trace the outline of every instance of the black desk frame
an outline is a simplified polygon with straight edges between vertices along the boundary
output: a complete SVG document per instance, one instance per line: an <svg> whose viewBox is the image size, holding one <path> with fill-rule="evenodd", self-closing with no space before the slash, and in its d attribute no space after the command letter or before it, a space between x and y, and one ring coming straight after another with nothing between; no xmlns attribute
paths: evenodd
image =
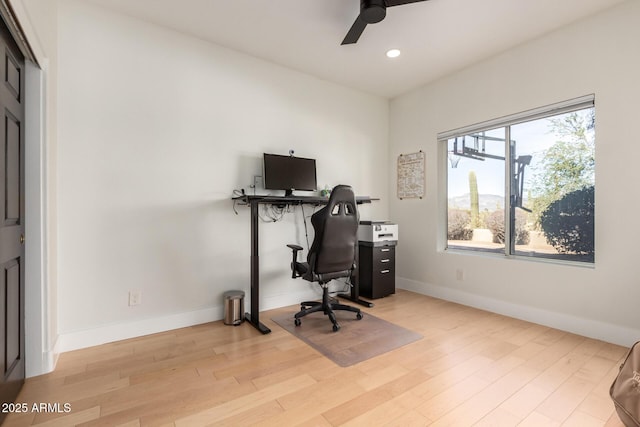
<svg viewBox="0 0 640 427"><path fill-rule="evenodd" d="M238 197L232 199L243 202L250 206L251 236L251 267L250 272L251 294L251 305L250 312L245 313L245 320L251 324L263 334L267 334L272 331L259 321L259 207L260 204L283 205L301 205L305 204L316 205L323 205L328 202L328 198L317 196L284 196L280 197L274 196L257 196L246 195ZM340 294L340 296L365 306L372 307L372 303L359 299L358 273L354 274L355 282L351 288L351 294ZM356 197L356 204L369 203L374 200L379 200L366 197Z"/></svg>

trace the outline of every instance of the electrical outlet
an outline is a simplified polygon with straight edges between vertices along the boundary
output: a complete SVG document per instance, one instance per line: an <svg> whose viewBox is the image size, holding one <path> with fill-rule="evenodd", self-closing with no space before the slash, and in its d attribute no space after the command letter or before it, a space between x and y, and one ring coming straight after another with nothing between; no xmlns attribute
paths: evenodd
<svg viewBox="0 0 640 427"><path fill-rule="evenodd" d="M456 280L461 281L465 280L464 279L464 270L462 269L456 269Z"/></svg>
<svg viewBox="0 0 640 427"><path fill-rule="evenodd" d="M141 291L129 291L129 306L133 306L140 305L141 303Z"/></svg>

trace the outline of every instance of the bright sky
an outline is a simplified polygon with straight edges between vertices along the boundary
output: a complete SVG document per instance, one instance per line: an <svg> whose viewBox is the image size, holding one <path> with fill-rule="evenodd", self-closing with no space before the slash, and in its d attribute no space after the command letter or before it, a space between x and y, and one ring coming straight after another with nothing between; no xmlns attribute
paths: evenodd
<svg viewBox="0 0 640 427"><path fill-rule="evenodd" d="M452 169L448 162L448 197L460 196L469 193L469 171L475 171L477 177L478 193L504 196L504 160L486 159L482 161L461 157L456 168ZM544 152L560 138L551 131L551 120L547 118L511 126L511 139L516 141L516 155L532 155L532 160L525 170L525 189L527 180L531 178L536 166L540 161ZM485 149L487 154L492 154L504 157L504 142L498 141L486 141ZM505 139L504 128L487 131L485 135ZM473 138L466 137L466 146L473 148ZM449 151L453 150L453 138L449 142ZM461 138L458 138L458 150L461 150Z"/></svg>

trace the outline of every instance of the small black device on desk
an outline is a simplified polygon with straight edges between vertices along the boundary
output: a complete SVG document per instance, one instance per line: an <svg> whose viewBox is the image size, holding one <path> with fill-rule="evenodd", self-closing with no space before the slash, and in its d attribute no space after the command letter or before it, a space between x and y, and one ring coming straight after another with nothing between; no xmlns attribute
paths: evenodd
<svg viewBox="0 0 640 427"><path fill-rule="evenodd" d="M359 292L361 296L374 299L384 297L395 293L395 249L398 239L398 225L385 221L361 221L358 229L359 251Z"/></svg>

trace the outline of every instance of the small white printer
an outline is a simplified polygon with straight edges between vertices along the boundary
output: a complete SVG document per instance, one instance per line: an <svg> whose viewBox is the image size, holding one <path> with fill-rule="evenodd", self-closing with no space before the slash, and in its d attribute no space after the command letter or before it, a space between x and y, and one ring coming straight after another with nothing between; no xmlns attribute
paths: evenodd
<svg viewBox="0 0 640 427"><path fill-rule="evenodd" d="M376 246L380 244L388 244L397 242L398 238L398 225L385 221L360 221L358 229L358 240L362 243L366 243L372 246Z"/></svg>

